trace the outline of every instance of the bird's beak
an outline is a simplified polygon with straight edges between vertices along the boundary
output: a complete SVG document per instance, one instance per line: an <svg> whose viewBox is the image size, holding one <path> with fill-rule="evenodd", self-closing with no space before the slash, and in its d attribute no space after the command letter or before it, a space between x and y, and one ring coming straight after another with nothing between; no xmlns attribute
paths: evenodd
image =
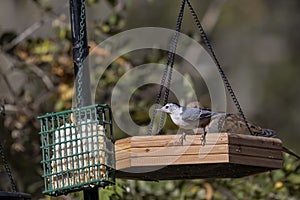
<svg viewBox="0 0 300 200"><path fill-rule="evenodd" d="M157 108L154 110L158 111L161 111L161 108Z"/></svg>

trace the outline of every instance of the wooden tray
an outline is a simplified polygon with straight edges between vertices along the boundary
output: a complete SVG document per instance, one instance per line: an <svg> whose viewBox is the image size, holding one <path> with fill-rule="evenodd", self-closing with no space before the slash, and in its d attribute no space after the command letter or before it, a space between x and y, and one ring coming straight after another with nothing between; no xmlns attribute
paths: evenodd
<svg viewBox="0 0 300 200"><path fill-rule="evenodd" d="M206 140L206 146L200 145L200 135L187 135L183 145L178 143L180 135L136 136L115 141L116 161L116 177L127 179L150 180L158 180L191 179L202 178L236 178L280 168L282 167L282 144L280 139L227 133L208 133Z"/></svg>

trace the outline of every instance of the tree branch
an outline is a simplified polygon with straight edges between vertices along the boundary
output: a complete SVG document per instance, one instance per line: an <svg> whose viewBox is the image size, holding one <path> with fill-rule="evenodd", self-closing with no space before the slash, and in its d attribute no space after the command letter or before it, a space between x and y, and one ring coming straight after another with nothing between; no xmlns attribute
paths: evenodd
<svg viewBox="0 0 300 200"><path fill-rule="evenodd" d="M204 28L205 26L205 30L207 34L210 34L214 28L218 20L222 10L222 8L226 2L228 0L214 0L209 6L205 14L202 19L202 24Z"/></svg>

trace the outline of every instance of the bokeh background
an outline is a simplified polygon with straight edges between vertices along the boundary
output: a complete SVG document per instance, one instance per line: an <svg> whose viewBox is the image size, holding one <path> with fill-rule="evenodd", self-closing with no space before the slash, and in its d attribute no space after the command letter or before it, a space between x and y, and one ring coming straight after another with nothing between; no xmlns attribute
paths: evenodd
<svg viewBox="0 0 300 200"><path fill-rule="evenodd" d="M69 16L69 1L53 0L0 0L0 103L5 106L5 117L1 117L0 130L0 142L4 147L19 190L31 194L34 199L51 199L42 195L43 183L41 178L39 124L36 117L49 112L65 110L72 107L73 86L74 76ZM198 14L218 57L248 119L262 126L274 129L287 147L299 153L300 105L299 78L300 66L300 2L296 0L283 1L279 0L253 0L249 1L231 0L190 0ZM274 199L300 199L300 162L290 157L285 157L285 164L283 169L241 179L179 181L165 181L157 183L138 181L118 180L117 186L106 191L100 191L102 199ZM133 28L153 26L174 29L179 9L180 0L86 0L89 45L91 49L110 36ZM136 66L151 62L166 63L167 52L155 50L142 50L127 54L117 59L106 71L97 90L97 103L110 103L110 95L113 87L124 73ZM130 104L132 118L140 125L149 123L148 109L154 102L158 87L147 86L136 91ZM184 68L184 61L179 58L174 66L194 81L201 102L206 106L210 107L210 101L205 84L199 84L188 67ZM190 14L186 8L183 21L182 32L202 43L201 39ZM0 162L0 190L11 190L2 162ZM82 193L74 193L57 199L82 199ZM228 111L236 112L235 108L228 95ZM115 135L118 139L127 136L116 127ZM106 56L106 52L97 51L98 55ZM176 127L170 125L171 129Z"/></svg>

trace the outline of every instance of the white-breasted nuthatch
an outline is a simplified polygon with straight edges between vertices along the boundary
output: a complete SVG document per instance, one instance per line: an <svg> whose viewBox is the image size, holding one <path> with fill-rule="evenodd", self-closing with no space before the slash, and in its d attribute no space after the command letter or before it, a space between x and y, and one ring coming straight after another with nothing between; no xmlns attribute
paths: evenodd
<svg viewBox="0 0 300 200"><path fill-rule="evenodd" d="M174 103L168 103L158 110L169 114L173 122L178 126L183 129L192 129L203 128L202 145L205 145L207 132L212 132L216 133L221 132L237 133L242 134L250 134L245 122L241 116L237 114L231 114L223 112L214 112L209 109L197 107L183 107ZM257 136L272 137L276 136L276 132L270 129L265 129L255 125L251 123L247 123L250 129L252 134ZM182 143L186 135L185 131L179 141Z"/></svg>
<svg viewBox="0 0 300 200"><path fill-rule="evenodd" d="M205 128L209 123L213 114L213 112L209 109L196 108L184 107L174 103L168 103L160 109L156 109L169 114L173 122L178 126L183 129L192 129L203 128L202 145L205 145L205 137L207 132ZM183 134L181 138L180 139L181 144L183 144L183 140L185 140L186 133L184 131Z"/></svg>

